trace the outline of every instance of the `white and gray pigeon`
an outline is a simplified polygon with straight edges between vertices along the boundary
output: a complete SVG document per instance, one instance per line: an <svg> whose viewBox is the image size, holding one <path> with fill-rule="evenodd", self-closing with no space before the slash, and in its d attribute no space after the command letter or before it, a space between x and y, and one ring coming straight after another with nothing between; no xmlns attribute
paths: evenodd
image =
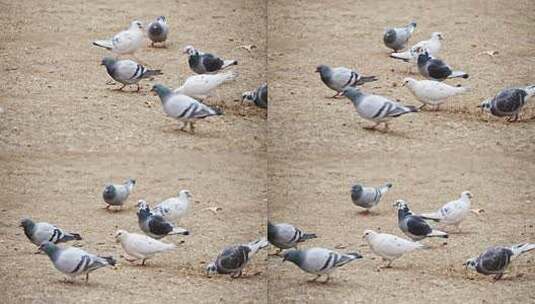
<svg viewBox="0 0 535 304"><path fill-rule="evenodd" d="M89 275L91 272L104 267L114 267L116 263L115 259L110 256L96 256L76 247L61 248L53 243L51 242L45 242L40 245L39 249L47 254L52 262L56 269L68 276L71 280L75 277L79 275L85 274L86 283L89 279Z"/></svg>
<svg viewBox="0 0 535 304"><path fill-rule="evenodd" d="M192 196L190 190L181 190L176 197L172 197L165 200L160 203L151 209L151 212L155 215L162 216L166 220L175 223L181 218L187 214L191 208L191 202Z"/></svg>
<svg viewBox="0 0 535 304"><path fill-rule="evenodd" d="M433 237L448 238L448 234L445 232L433 229L421 216L414 215L409 208L406 202L402 200L398 200L392 205L397 209L398 215L398 225L401 230L410 238L415 241L418 241L428 237Z"/></svg>
<svg viewBox="0 0 535 304"><path fill-rule="evenodd" d="M112 206L117 206L122 207L129 196L132 192L136 182L134 179L128 179L122 184L107 184L104 189L102 195L104 200L108 205L104 208L108 209Z"/></svg>
<svg viewBox="0 0 535 304"><path fill-rule="evenodd" d="M389 130L388 122L393 118L399 117L406 114L419 111L415 106L405 106L382 96L363 93L359 88L346 88L342 94L351 100L358 114L365 119L376 123L372 126L363 127L366 129L374 129L382 123L385 125L385 130Z"/></svg>
<svg viewBox="0 0 535 304"><path fill-rule="evenodd" d="M438 56L442 45L441 41L443 40L443 35L439 32L434 32L429 40L420 41L414 45L408 50L403 52L397 53L392 53L389 57L402 60L406 62L416 62L418 55L426 51L432 56Z"/></svg>
<svg viewBox="0 0 535 304"><path fill-rule="evenodd" d="M150 23L147 28L147 33L148 37L151 41L151 46L154 46L155 43L160 43L164 45L168 35L169 29L166 18L163 16L159 16L155 21Z"/></svg>
<svg viewBox="0 0 535 304"><path fill-rule="evenodd" d="M376 76L364 76L360 74L356 71L348 68L342 67L332 68L326 65L320 65L316 67L316 72L318 72L323 83L328 87L338 93L331 97L335 98L341 96L344 90L349 87L353 87L369 82L377 81Z"/></svg>
<svg viewBox="0 0 535 304"><path fill-rule="evenodd" d="M404 27L392 28L385 30L383 38L384 44L389 48L396 52L405 48L407 43L415 29L417 24L413 21Z"/></svg>
<svg viewBox="0 0 535 304"><path fill-rule="evenodd" d="M74 240L82 240L80 234L76 233L70 233L63 230L54 225L45 222L41 222L35 223L30 218L26 218L21 220L20 227L23 227L24 233L29 240L34 244L38 246L47 241L57 244L57 243L66 242Z"/></svg>
<svg viewBox="0 0 535 304"><path fill-rule="evenodd" d="M257 107L264 108L268 108L268 87L267 83L264 83L256 89L257 90L244 92L242 95L242 102L245 100L253 102Z"/></svg>
<svg viewBox="0 0 535 304"><path fill-rule="evenodd" d="M204 99L208 97L213 95L216 89L223 84L235 80L238 76L240 74L236 71L227 71L229 72L214 74L209 74L193 75L187 78L181 87L177 88L172 92L179 94L183 94L193 98Z"/></svg>
<svg viewBox="0 0 535 304"><path fill-rule="evenodd" d="M511 261L520 255L535 249L535 244L527 243L523 243L508 247L498 246L489 248L479 256L468 259L463 265L468 268L484 275L494 275L494 280L500 280L508 267Z"/></svg>
<svg viewBox="0 0 535 304"><path fill-rule="evenodd" d="M391 183L387 183L382 186L378 187L367 187L360 184L356 184L352 186L351 193L351 199L354 205L365 208L367 212L372 208L378 205L383 196L387 192L391 189L392 185Z"/></svg>
<svg viewBox="0 0 535 304"><path fill-rule="evenodd" d="M306 241L312 239L317 238L317 235L313 233L306 233L301 230L293 225L285 223L281 223L273 224L270 222L268 222L268 241L273 245L279 249L279 254L283 249L296 248L298 244Z"/></svg>
<svg viewBox="0 0 535 304"><path fill-rule="evenodd" d="M231 278L239 278L242 274L243 270L254 255L260 250L268 246L269 242L264 238L253 241L247 244L229 246L224 249L216 258L213 262L207 265L206 269L206 273L208 277L214 274L227 274L231 276Z"/></svg>
<svg viewBox="0 0 535 304"><path fill-rule="evenodd" d="M137 213L139 226L142 231L149 236L156 239L160 239L166 236L171 235L189 235L189 231L182 228L176 227L170 222L166 220L160 215L155 215L151 213L150 208L147 202L141 199L138 203L138 209Z"/></svg>
<svg viewBox="0 0 535 304"><path fill-rule="evenodd" d="M405 78L403 82L403 86L406 86L409 90L422 104L420 107L420 109L427 105L432 106L435 110L439 110L441 104L443 103L450 97L467 92L469 90L465 87L457 86L452 86L445 83L432 80L416 80L412 78Z"/></svg>
<svg viewBox="0 0 535 304"><path fill-rule="evenodd" d="M401 238L397 236L385 233L380 233L370 230L365 230L363 236L363 237L367 242L371 250L382 258L382 259L388 263L383 267L390 268L393 261L399 258L403 255L412 251L427 248L425 245L414 241Z"/></svg>
<svg viewBox="0 0 535 304"><path fill-rule="evenodd" d="M194 123L198 120L213 116L223 115L222 111L216 108L212 108L186 95L174 93L167 87L160 84L155 84L151 90L157 93L162 104L164 112L169 116L183 123L181 130L184 130L189 123L191 133L194 133Z"/></svg>
<svg viewBox="0 0 535 304"><path fill-rule="evenodd" d="M145 235L138 234L134 233L130 233L124 230L117 230L115 237L117 242L121 244L121 245L128 256L124 258L128 261L131 262L141 259L142 261L141 265L143 266L146 260L152 257L157 254L173 250L177 247L173 244L165 243Z"/></svg>
<svg viewBox="0 0 535 304"><path fill-rule="evenodd" d="M141 89L139 82L140 80L163 74L160 70L151 70L147 69L142 65L134 61L130 60L118 60L111 57L105 57L100 64L105 66L108 74L111 77L116 81L124 85L117 90L121 90L128 85L135 84L137 85L137 92Z"/></svg>
<svg viewBox="0 0 535 304"><path fill-rule="evenodd" d="M530 85L523 88L515 88L505 89L499 92L497 95L490 99L485 100L478 106L483 110L488 112L497 117L508 117L507 121L512 122L517 121L520 113L523 107L529 99L535 95L535 85Z"/></svg>
<svg viewBox="0 0 535 304"><path fill-rule="evenodd" d="M227 68L234 65L238 65L238 61L234 60L224 60L210 53L204 53L196 49L193 46L189 45L183 49L183 53L189 55L188 64L192 71L198 74L214 73Z"/></svg>
<svg viewBox="0 0 535 304"><path fill-rule="evenodd" d="M472 211L471 206L471 198L473 197L472 193L468 191L461 192L461 194L459 199L449 202L444 205L438 210L434 212L430 213L424 213L420 215L422 218L442 223L446 225L453 225L458 231L460 223L465 220L468 214Z"/></svg>
<svg viewBox="0 0 535 304"><path fill-rule="evenodd" d="M316 248L309 248L301 250L292 249L284 252L283 255L283 261L290 261L296 265L302 270L308 273L315 274L316 277L310 281L315 281L323 275L327 275L327 279L322 283L327 283L330 279L330 273L339 267L363 257L358 253L341 253L324 248L314 247Z"/></svg>
<svg viewBox="0 0 535 304"><path fill-rule="evenodd" d="M467 78L470 76L463 71L454 71L451 67L441 60L433 57L427 52L424 52L418 55L417 63L418 69L421 75L429 79L440 81L450 78Z"/></svg>
<svg viewBox="0 0 535 304"><path fill-rule="evenodd" d="M120 32L114 36L111 40L98 40L93 42L93 45L107 49L118 55L134 54L143 44L144 33L143 32L143 26L142 22L138 21L133 21L128 29Z"/></svg>

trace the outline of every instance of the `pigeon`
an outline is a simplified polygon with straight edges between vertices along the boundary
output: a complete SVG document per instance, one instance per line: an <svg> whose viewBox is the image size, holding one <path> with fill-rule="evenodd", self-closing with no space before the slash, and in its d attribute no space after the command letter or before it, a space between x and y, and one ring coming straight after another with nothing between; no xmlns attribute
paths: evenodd
<svg viewBox="0 0 535 304"><path fill-rule="evenodd" d="M177 88L173 92L177 94L181 94L189 96L189 97L203 99L207 97L212 95L216 88L227 82L235 80L238 76L238 72L234 71L228 71L230 72L215 74L207 74L195 75L188 77L181 87Z"/></svg>
<svg viewBox="0 0 535 304"><path fill-rule="evenodd" d="M494 275L494 280L500 280L513 259L524 253L535 249L535 244L523 243L508 247L498 246L489 248L479 256L468 259L463 265L467 268L477 271L479 273L486 275Z"/></svg>
<svg viewBox="0 0 535 304"><path fill-rule="evenodd" d="M116 81L124 85L117 90L122 90L126 85L135 84L137 85L137 92L141 88L138 82L142 79L149 78L154 76L164 74L159 70L152 70L146 69L143 65L139 64L134 61L130 60L117 60L113 58L109 57L105 57L100 64L105 66L108 74L111 77Z"/></svg>
<svg viewBox="0 0 535 304"><path fill-rule="evenodd" d="M151 41L151 46L154 46L155 43L161 43L165 44L169 30L169 28L166 22L166 18L163 16L159 16L155 21L149 24L147 30L147 34L149 38Z"/></svg>
<svg viewBox="0 0 535 304"><path fill-rule="evenodd" d="M51 224L44 222L35 223L30 219L26 218L21 220L20 227L23 227L24 233L29 240L34 244L38 246L47 241L57 244L57 243L66 242L74 240L82 240L80 234L76 233L70 233L63 230Z"/></svg>
<svg viewBox="0 0 535 304"><path fill-rule="evenodd" d="M437 56L441 48L441 40L443 40L443 35L439 32L434 32L429 40L420 41L408 50L404 52L398 53L391 53L390 57L408 62L412 62L417 61L418 55L426 51L432 56Z"/></svg>
<svg viewBox="0 0 535 304"><path fill-rule="evenodd" d="M284 223L273 224L270 222L268 222L268 241L273 245L279 249L279 254L283 249L296 248L298 244L307 240L317 238L316 234L312 233L305 233L298 228L290 224Z"/></svg>
<svg viewBox="0 0 535 304"><path fill-rule="evenodd" d="M93 42L93 45L107 49L118 55L134 54L141 47L143 43L143 26L142 22L138 21L133 21L128 29L117 34L110 40L98 40Z"/></svg>
<svg viewBox="0 0 535 304"><path fill-rule="evenodd" d="M454 96L458 94L463 94L469 90L465 87L455 86L451 86L442 82L431 80L417 80L410 78L405 78L403 82L403 86L406 86L411 92L422 104L419 109L422 109L425 105L433 106L435 110L439 110L440 105L445 102L447 98Z"/></svg>
<svg viewBox="0 0 535 304"><path fill-rule="evenodd" d="M267 83L263 84L254 91L248 91L243 93L242 96L242 102L245 100L251 101L257 106L261 108L266 108L267 110L268 104L268 87Z"/></svg>
<svg viewBox="0 0 535 304"><path fill-rule="evenodd" d="M141 265L143 266L146 260L150 258L156 254L172 250L176 248L175 244L170 244L159 241L148 236L134 233L130 233L124 230L117 230L115 237L117 242L120 243L123 248L130 258L125 257L126 261L133 262L139 259L143 259Z"/></svg>
<svg viewBox="0 0 535 304"><path fill-rule="evenodd" d="M337 268L362 257L359 253L341 253L324 248L317 248L309 248L301 250L292 249L284 252L283 255L283 261L290 261L306 272L311 273L316 275L316 277L310 281L315 281L323 275L327 275L327 279L322 283L327 283L330 279L330 272L334 271Z"/></svg>
<svg viewBox="0 0 535 304"><path fill-rule="evenodd" d="M213 274L229 274L233 278L237 278L241 276L243 270L251 258L260 250L270 245L264 237L263 239L256 240L247 244L228 246L217 256L215 260L206 267L206 273L209 278Z"/></svg>
<svg viewBox="0 0 535 304"><path fill-rule="evenodd" d="M142 231L149 236L156 239L160 239L166 236L171 235L189 235L189 231L185 229L176 227L173 224L166 220L161 216L152 214L149 207L147 202L141 199L138 203L138 209L137 213L139 226Z"/></svg>
<svg viewBox="0 0 535 304"><path fill-rule="evenodd" d="M76 247L61 248L53 243L51 242L45 242L40 245L39 249L47 254L54 265L56 269L70 277L72 281L77 275L86 274L85 280L87 284L89 278L89 273L103 267L114 267L116 263L115 259L110 256L96 256Z"/></svg>
<svg viewBox="0 0 535 304"><path fill-rule="evenodd" d="M174 118L183 123L181 130L184 130L189 123L191 133L194 133L194 124L197 120L212 116L222 115L224 113L220 110L215 108L214 109L186 95L174 93L167 87L161 84L157 84L153 86L152 90L158 94L162 104L164 112L169 116Z"/></svg>
<svg viewBox="0 0 535 304"><path fill-rule="evenodd" d="M388 122L390 119L414 112L419 110L413 106L403 106L396 102L379 95L374 95L363 93L359 88L346 88L342 94L351 100L358 114L363 118L372 121L376 125L364 127L366 129L375 129L379 124L384 123L385 127L385 131L389 129Z"/></svg>
<svg viewBox="0 0 535 304"><path fill-rule="evenodd" d="M357 185L352 186L351 193L351 197L353 204L360 207L365 208L367 212L373 207L378 205L382 197L385 193L389 191L392 186L392 183L387 183L382 186L376 188L374 187L366 187L360 184L355 184Z"/></svg>
<svg viewBox="0 0 535 304"><path fill-rule="evenodd" d="M405 48L408 41L412 35L416 27L416 22L412 22L404 27L387 29L384 33L383 39L384 43L387 47L392 49L396 52Z"/></svg>
<svg viewBox="0 0 535 304"><path fill-rule="evenodd" d="M465 191L461 193L460 198L456 200L448 202L438 210L432 213L424 213L419 216L425 219L436 221L448 225L453 225L458 230L461 223L466 217L471 210L471 203L470 199L474 196L469 191Z"/></svg>
<svg viewBox="0 0 535 304"><path fill-rule="evenodd" d="M325 65L320 65L316 67L316 72L320 73L320 77L323 83L328 87L333 90L337 92L332 98L335 98L341 96L344 90L349 87L353 87L369 82L377 81L376 76L363 76L359 74L354 70L347 68L343 67L331 68Z"/></svg>
<svg viewBox="0 0 535 304"><path fill-rule="evenodd" d="M462 71L453 71L450 66L449 66L441 60L431 57L428 52L424 52L418 56L417 63L418 69L421 75L429 79L437 80L438 81L442 81L448 78L467 78L470 76L468 74Z"/></svg>
<svg viewBox="0 0 535 304"><path fill-rule="evenodd" d="M205 53L201 52L190 45L188 45L183 49L183 53L189 55L188 63L192 71L198 74L213 73L227 68L233 65L237 65L239 63L235 60L224 60L214 55L209 53Z"/></svg>
<svg viewBox="0 0 535 304"><path fill-rule="evenodd" d="M390 268L393 261L399 258L404 254L416 250L427 248L426 246L420 243L398 237L397 236L385 233L380 233L370 230L365 230L363 237L367 242L373 252L382 257L384 261L387 261L387 265L383 268Z"/></svg>
<svg viewBox="0 0 535 304"><path fill-rule="evenodd" d="M500 92L493 98L483 101L478 107L485 111L486 111L497 117L508 117L507 121L512 122L517 121L521 110L529 98L533 97L535 94L535 85L531 85L523 88L515 88L505 89Z"/></svg>
<svg viewBox="0 0 535 304"><path fill-rule="evenodd" d="M189 190L181 190L176 197L169 198L163 201L150 210L155 215L162 216L165 220L176 223L178 220L188 213L191 207L191 200L192 196Z"/></svg>
<svg viewBox="0 0 535 304"><path fill-rule="evenodd" d="M410 238L415 241L421 240L427 237L435 237L448 238L448 233L437 230L432 229L430 225L420 216L414 215L409 208L406 202L402 200L397 200L393 205L398 211L398 225L401 230Z"/></svg>
<svg viewBox="0 0 535 304"><path fill-rule="evenodd" d="M118 206L122 208L130 193L132 193L133 189L135 185L136 181L132 179L128 179L122 184L107 184L103 191L103 199L108 205L104 208L108 209L112 206Z"/></svg>

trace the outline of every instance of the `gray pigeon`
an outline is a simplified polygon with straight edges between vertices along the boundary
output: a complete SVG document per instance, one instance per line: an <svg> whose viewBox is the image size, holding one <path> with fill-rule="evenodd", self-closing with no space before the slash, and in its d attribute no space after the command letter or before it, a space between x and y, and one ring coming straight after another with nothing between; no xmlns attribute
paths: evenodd
<svg viewBox="0 0 535 304"><path fill-rule="evenodd" d="M427 51L426 51L418 55L417 64L420 74L429 79L437 80L438 81L442 81L448 78L467 78L470 76L468 74L462 71L453 71L450 66L449 66L441 60L431 57Z"/></svg>
<svg viewBox="0 0 535 304"><path fill-rule="evenodd" d="M245 100L249 100L253 102L257 106L261 108L267 108L268 106L268 85L266 84L262 84L262 85L255 90L256 91L252 91L244 92L242 95L242 102Z"/></svg>
<svg viewBox="0 0 535 304"><path fill-rule="evenodd" d="M188 63L192 71L198 74L213 73L227 68L233 65L237 65L239 63L235 60L224 60L214 55L209 53L205 53L201 52L190 45L189 45L184 48L183 53L189 55Z"/></svg>
<svg viewBox="0 0 535 304"><path fill-rule="evenodd" d="M117 90L122 90L126 85L137 84L137 92L141 89L139 82L141 79L150 78L150 77L164 74L159 70L151 70L147 69L142 65L135 62L131 60L117 60L113 58L109 57L105 57L100 64L105 66L108 74L111 77L116 81L124 85Z"/></svg>
<svg viewBox="0 0 535 304"><path fill-rule="evenodd" d="M309 273L316 274L316 277L311 281L315 281L323 275L327 275L327 279L322 283L327 283L330 279L329 274L338 267L340 267L346 264L362 257L359 253L349 253L345 254L336 252L325 248L310 248L302 250L294 250L296 249L289 250L283 253L283 261L290 261L292 262L304 271Z"/></svg>
<svg viewBox="0 0 535 304"><path fill-rule="evenodd" d="M485 111L489 112L493 115L499 117L503 117L507 116L509 122L517 121L521 110L530 97L535 96L535 85L531 85L524 88L516 88L504 89L491 99L488 99L482 102L478 107Z"/></svg>
<svg viewBox="0 0 535 304"><path fill-rule="evenodd" d="M45 242L40 245L39 249L45 252L50 258L56 269L70 277L72 279L78 275L85 274L86 276L85 280L88 282L90 272L106 266L114 267L116 263L115 259L110 256L97 256L75 247L61 248L51 242Z"/></svg>
<svg viewBox="0 0 535 304"><path fill-rule="evenodd" d="M129 179L122 184L107 184L103 191L103 199L108 205L104 208L108 209L112 206L117 206L122 207L127 199L130 193L132 193L133 189L135 185L136 181L132 179Z"/></svg>
<svg viewBox="0 0 535 304"><path fill-rule="evenodd" d="M352 87L377 80L376 76L363 76L359 74L355 71L344 67L331 68L325 65L320 65L316 68L316 72L320 73L320 77L323 83L328 87L338 93L331 97L334 98L341 96L343 91L348 87Z"/></svg>
<svg viewBox="0 0 535 304"><path fill-rule="evenodd" d="M150 210L149 204L141 199L138 203L138 209L137 213L139 226L142 231L149 236L155 239L160 239L166 236L171 235L189 235L189 231L182 228L176 227L170 222L164 219L162 216L153 214Z"/></svg>
<svg viewBox="0 0 535 304"><path fill-rule="evenodd" d="M418 241L428 237L435 237L448 238L448 233L437 230L435 230L420 216L414 215L409 208L406 202L402 200L397 200L393 205L398 211L398 225L401 230L410 238L415 241Z"/></svg>
<svg viewBox="0 0 535 304"><path fill-rule="evenodd" d="M418 112L417 108L413 106L404 106L379 95L373 95L364 93L357 88L351 88L351 87L344 90L343 95L351 100L358 114L363 118L371 121L376 124L372 126L364 127L366 129L375 129L379 124L384 123L385 127L385 131L389 129L388 122L391 119L413 112Z"/></svg>
<svg viewBox="0 0 535 304"><path fill-rule="evenodd" d="M360 184L355 184L357 185L352 186L351 193L351 197L352 201L355 205L366 209L367 213L372 207L377 206L381 199L384 194L389 191L392 186L391 182L386 184L380 187L366 187Z"/></svg>
<svg viewBox="0 0 535 304"><path fill-rule="evenodd" d="M186 95L174 93L167 87L160 84L155 84L151 90L157 93L162 103L164 112L169 116L175 118L183 123L181 130L184 130L189 123L191 133L194 133L194 124L197 120L212 116L223 115L222 111L218 109L212 108Z"/></svg>
<svg viewBox="0 0 535 304"><path fill-rule="evenodd" d="M383 39L384 43L387 47L392 49L396 52L405 48L408 41L414 31L416 27L416 22L412 22L404 27L387 29L384 33Z"/></svg>
<svg viewBox="0 0 535 304"><path fill-rule="evenodd" d="M535 249L535 244L525 243L507 247L498 246L489 248L479 256L468 259L463 265L468 268L476 271L479 273L486 275L495 275L493 280L499 280L503 275L513 259L524 253Z"/></svg>
<svg viewBox="0 0 535 304"><path fill-rule="evenodd" d="M280 249L279 253L285 249L293 248L297 248L297 244L305 241L311 239L317 238L316 234L310 233L305 233L298 228L290 224L284 223L273 224L270 222L268 222L268 240L271 244Z"/></svg>
<svg viewBox="0 0 535 304"><path fill-rule="evenodd" d="M148 25L147 32L148 36L151 41L151 46L154 46L155 43L165 43L169 30L169 28L166 22L166 18L163 16L159 16L156 20Z"/></svg>
<svg viewBox="0 0 535 304"><path fill-rule="evenodd" d="M213 274L229 274L233 278L237 278L241 276L243 270L253 255L257 253L261 249L267 247L269 244L266 239L259 239L247 244L230 246L226 248L216 257L215 261L206 266L206 271L208 278Z"/></svg>
<svg viewBox="0 0 535 304"><path fill-rule="evenodd" d="M51 224L44 222L35 223L30 219L26 218L21 221L20 227L23 227L24 233L29 240L34 244L38 246L46 241L56 243L54 244L75 240L82 240L81 236L77 233L70 233L63 230Z"/></svg>

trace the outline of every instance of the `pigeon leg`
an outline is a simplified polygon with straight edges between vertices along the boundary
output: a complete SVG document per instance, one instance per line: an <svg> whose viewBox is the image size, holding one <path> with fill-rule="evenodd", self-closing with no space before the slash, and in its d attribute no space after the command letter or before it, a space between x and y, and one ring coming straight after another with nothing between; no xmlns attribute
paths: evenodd
<svg viewBox="0 0 535 304"><path fill-rule="evenodd" d="M88 284L89 276L89 272L87 273L86 274L85 280L86 284Z"/></svg>
<svg viewBox="0 0 535 304"><path fill-rule="evenodd" d="M503 275L503 273L499 273L494 276L494 280L495 282L501 279Z"/></svg>
<svg viewBox="0 0 535 304"><path fill-rule="evenodd" d="M317 274L319 275L316 275L316 277L308 281L309 282L316 282L321 276L321 274Z"/></svg>
<svg viewBox="0 0 535 304"><path fill-rule="evenodd" d="M242 275L242 271L241 270L237 273L231 274L231 278L234 279L238 278Z"/></svg>
<svg viewBox="0 0 535 304"><path fill-rule="evenodd" d="M126 86L126 84L123 84L123 86L117 89L118 88L112 90L119 91L123 91L123 88L127 87Z"/></svg>
<svg viewBox="0 0 535 304"><path fill-rule="evenodd" d="M192 134L195 133L195 129L194 122L192 121L189 122L190 127L190 131Z"/></svg>
<svg viewBox="0 0 535 304"><path fill-rule="evenodd" d="M137 85L137 89L136 92L139 92L141 88L142 87L138 84L140 83L135 84Z"/></svg>
<svg viewBox="0 0 535 304"><path fill-rule="evenodd" d="M375 130L376 128L380 123L376 123L375 125L371 126L364 126L363 128L367 130Z"/></svg>
<svg viewBox="0 0 535 304"><path fill-rule="evenodd" d="M106 83L106 85L115 85L116 83L116 82L112 80L108 80Z"/></svg>
<svg viewBox="0 0 535 304"><path fill-rule="evenodd" d="M146 259L144 258L142 261L141 266L144 266L145 264Z"/></svg>
<svg viewBox="0 0 535 304"><path fill-rule="evenodd" d="M110 210L111 205L107 205L107 206L102 209Z"/></svg>
<svg viewBox="0 0 535 304"><path fill-rule="evenodd" d="M384 130L386 132L388 132L390 130L389 126L387 122L384 122L385 127Z"/></svg>
<svg viewBox="0 0 535 304"><path fill-rule="evenodd" d="M330 276L331 275L327 274L327 279L321 283L325 284L328 283L330 280Z"/></svg>
<svg viewBox="0 0 535 304"><path fill-rule="evenodd" d="M426 104L424 103L419 107L417 108L420 110L421 110L426 107Z"/></svg>
<svg viewBox="0 0 535 304"><path fill-rule="evenodd" d="M343 95L341 95L342 93L341 92L337 92L336 94L331 97L327 97L330 98L337 98Z"/></svg>
<svg viewBox="0 0 535 304"><path fill-rule="evenodd" d="M440 111L440 104L437 104L435 110L436 111Z"/></svg>
<svg viewBox="0 0 535 304"><path fill-rule="evenodd" d="M182 126L179 128L181 131L185 131L186 125L187 127L187 122L182 122Z"/></svg>
<svg viewBox="0 0 535 304"><path fill-rule="evenodd" d="M153 47L154 47L154 42L151 42L150 46Z"/></svg>
<svg viewBox="0 0 535 304"><path fill-rule="evenodd" d="M127 261L131 263L135 262L137 259L133 258L128 258L127 256L123 256L123 258Z"/></svg>
<svg viewBox="0 0 535 304"><path fill-rule="evenodd" d="M516 114L513 116L508 118L507 121L510 122L516 122L518 119L519 115L517 114Z"/></svg>

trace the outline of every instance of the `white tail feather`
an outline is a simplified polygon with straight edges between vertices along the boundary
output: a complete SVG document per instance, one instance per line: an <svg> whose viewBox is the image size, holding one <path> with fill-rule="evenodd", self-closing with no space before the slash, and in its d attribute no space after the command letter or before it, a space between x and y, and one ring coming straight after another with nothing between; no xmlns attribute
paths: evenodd
<svg viewBox="0 0 535 304"><path fill-rule="evenodd" d="M266 247L270 244L269 243L266 238L261 238L263 239L256 240L252 242L250 242L247 246L251 249L251 253L249 254L254 254L261 249Z"/></svg>
<svg viewBox="0 0 535 304"><path fill-rule="evenodd" d="M225 69L233 65L237 65L239 63L235 60L224 60L223 67L222 65L221 69Z"/></svg>
<svg viewBox="0 0 535 304"><path fill-rule="evenodd" d="M460 71L452 71L452 74L447 78L468 78L468 74L466 72Z"/></svg>
<svg viewBox="0 0 535 304"><path fill-rule="evenodd" d="M404 60L408 61L412 59L412 57L409 50L404 52L397 53L393 53L390 55L392 58Z"/></svg>
<svg viewBox="0 0 535 304"><path fill-rule="evenodd" d="M168 234L170 235L174 235L179 234L188 235L189 233L189 231L183 228L178 227L174 227L172 231Z"/></svg>
<svg viewBox="0 0 535 304"><path fill-rule="evenodd" d="M109 40L97 40L93 42L93 45L104 48L110 50L113 48L113 45L111 41Z"/></svg>
<svg viewBox="0 0 535 304"><path fill-rule="evenodd" d="M522 244L518 244L511 247L511 249L513 252L513 257L515 257L519 255L532 250L535 249L535 244L528 243L524 243Z"/></svg>
<svg viewBox="0 0 535 304"><path fill-rule="evenodd" d="M431 237L443 237L447 238L448 237L448 233L442 231L436 230L432 230L432 232L426 236Z"/></svg>

